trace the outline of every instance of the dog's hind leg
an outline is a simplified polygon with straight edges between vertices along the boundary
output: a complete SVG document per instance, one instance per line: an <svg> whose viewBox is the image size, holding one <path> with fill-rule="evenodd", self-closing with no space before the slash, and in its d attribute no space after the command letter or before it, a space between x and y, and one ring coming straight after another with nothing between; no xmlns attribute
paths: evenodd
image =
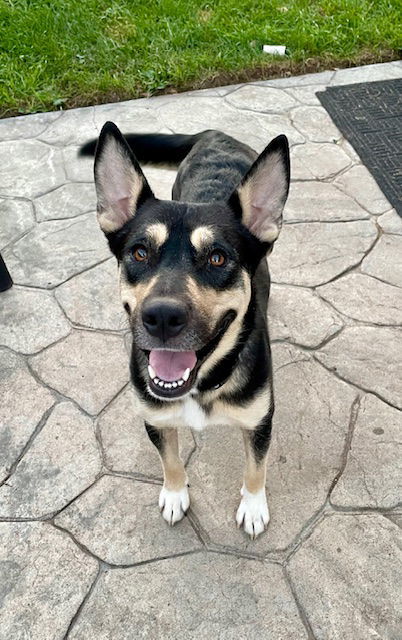
<svg viewBox="0 0 402 640"><path fill-rule="evenodd" d="M254 539L267 527L269 520L269 513L265 490L267 454L271 435L271 428L272 414L271 411L254 431L243 429L246 459L243 485L241 491L241 501L236 516L237 527L243 526L245 531Z"/></svg>
<svg viewBox="0 0 402 640"><path fill-rule="evenodd" d="M149 437L158 450L162 463L164 478L164 484L159 497L159 507L162 513L163 518L171 525L182 519L190 504L186 472L182 461L179 454L178 435L177 429L173 428L165 428L159 429L146 423L145 426Z"/></svg>

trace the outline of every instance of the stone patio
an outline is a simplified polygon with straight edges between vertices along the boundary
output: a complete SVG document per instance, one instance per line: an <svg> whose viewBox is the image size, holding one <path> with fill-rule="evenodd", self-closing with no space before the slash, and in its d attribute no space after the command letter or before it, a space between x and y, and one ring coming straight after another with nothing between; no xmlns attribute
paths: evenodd
<svg viewBox="0 0 402 640"><path fill-rule="evenodd" d="M18 118L0 121L0 248L16 285L0 296L0 640L105 640L217 638L268 638L272 640L402 639L402 554L401 549L402 491L402 222L318 101L315 93L329 85L402 77L402 62L372 66ZM261 150L275 134L286 133L292 146L293 182L285 214L286 223L269 262L273 284L269 311L277 403L267 482L271 519L268 531L254 542L235 527L243 458L240 434L219 426L195 437L188 429L180 438L191 484L192 509L179 525L169 528L156 509L161 482L160 463L140 421L128 373L129 334L117 296L116 267L96 222L91 160L77 159L77 146L97 134L105 120L112 119L124 131L196 132L216 127ZM145 171L158 196L168 198L175 172L151 169Z"/></svg>

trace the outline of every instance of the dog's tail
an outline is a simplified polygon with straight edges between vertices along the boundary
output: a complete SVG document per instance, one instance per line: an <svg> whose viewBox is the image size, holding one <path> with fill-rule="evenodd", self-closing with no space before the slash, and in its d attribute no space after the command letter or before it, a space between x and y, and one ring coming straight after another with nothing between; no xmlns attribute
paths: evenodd
<svg viewBox="0 0 402 640"><path fill-rule="evenodd" d="M130 134L124 135L125 139L140 163L145 164L165 164L178 165L185 158L202 134L189 135L181 134L174 134L152 133L150 134ZM79 151L79 156L91 156L95 154L97 143L97 138L84 144Z"/></svg>

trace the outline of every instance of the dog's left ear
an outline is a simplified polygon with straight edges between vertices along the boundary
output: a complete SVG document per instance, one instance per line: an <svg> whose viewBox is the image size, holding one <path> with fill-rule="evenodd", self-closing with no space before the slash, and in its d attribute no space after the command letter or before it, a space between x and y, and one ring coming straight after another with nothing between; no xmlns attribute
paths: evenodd
<svg viewBox="0 0 402 640"><path fill-rule="evenodd" d="M237 190L237 196L240 202L242 219L242 223L248 228L251 233L264 243L273 243L278 237L282 224L282 212L288 196L290 177L290 163L288 138L284 135L280 135L273 140L259 156L243 179Z"/></svg>
<svg viewBox="0 0 402 640"><path fill-rule="evenodd" d="M97 196L97 215L99 224L102 230L107 234L115 232L122 228L126 222L134 216L140 204L148 198L154 198L153 194L137 160L117 126L113 122L108 122L102 127L96 150L94 171Z"/></svg>

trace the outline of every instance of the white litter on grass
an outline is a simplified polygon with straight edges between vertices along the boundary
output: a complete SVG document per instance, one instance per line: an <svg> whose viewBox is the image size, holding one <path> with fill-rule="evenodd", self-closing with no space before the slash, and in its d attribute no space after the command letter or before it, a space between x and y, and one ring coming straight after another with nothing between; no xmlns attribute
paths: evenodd
<svg viewBox="0 0 402 640"><path fill-rule="evenodd" d="M263 45L263 52L273 55L278 55L282 56L286 55L286 46L282 45Z"/></svg>

